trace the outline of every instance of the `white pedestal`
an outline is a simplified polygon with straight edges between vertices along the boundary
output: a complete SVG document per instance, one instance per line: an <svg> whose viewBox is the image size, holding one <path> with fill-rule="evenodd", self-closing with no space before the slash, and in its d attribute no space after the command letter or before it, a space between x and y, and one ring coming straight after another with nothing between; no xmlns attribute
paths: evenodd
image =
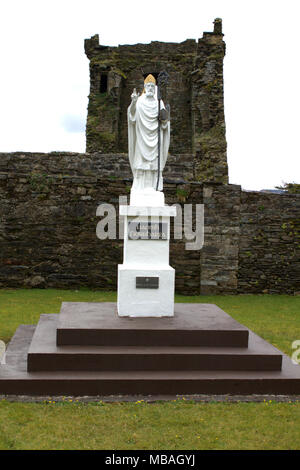
<svg viewBox="0 0 300 470"><path fill-rule="evenodd" d="M176 207L168 206L131 206L120 206L120 216L124 216L124 255L123 264L118 265L118 315L133 317L170 317L174 315L174 299L175 271L169 264L170 216L176 216Z"/></svg>
<svg viewBox="0 0 300 470"><path fill-rule="evenodd" d="M167 316L169 317L174 315L174 293L175 271L172 267L163 267L155 269L152 267L145 266L144 269L131 267L124 264L118 266L118 312L119 316L139 317L160 317ZM158 288L142 288L136 287L137 283L137 279L142 277L146 278L158 278Z"/></svg>

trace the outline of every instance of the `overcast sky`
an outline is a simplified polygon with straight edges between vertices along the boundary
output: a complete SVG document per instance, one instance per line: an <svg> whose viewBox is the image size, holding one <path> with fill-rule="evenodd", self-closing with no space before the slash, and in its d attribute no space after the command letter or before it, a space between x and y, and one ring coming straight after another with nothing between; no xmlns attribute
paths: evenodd
<svg viewBox="0 0 300 470"><path fill-rule="evenodd" d="M226 53L224 65L225 112L230 184L241 184L244 189L273 188L283 182L300 182L300 103L299 0L187 0L180 2L165 0L129 1L74 0L2 0L0 4L0 152L27 151L47 152L59 150L85 152L85 126L89 89L89 63L84 52L84 39L99 33L101 45L147 43L153 41L180 42L189 38L199 39L204 31L212 31L214 18L222 17Z"/></svg>

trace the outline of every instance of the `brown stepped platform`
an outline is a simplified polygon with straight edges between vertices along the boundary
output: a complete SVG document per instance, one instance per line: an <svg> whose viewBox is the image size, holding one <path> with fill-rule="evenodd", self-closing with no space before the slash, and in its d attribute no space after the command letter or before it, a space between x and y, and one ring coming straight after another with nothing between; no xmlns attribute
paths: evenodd
<svg viewBox="0 0 300 470"><path fill-rule="evenodd" d="M154 318L138 318L118 317L116 303L95 303L63 302L57 326L57 345L78 345L137 346L219 346L248 347L248 329L241 325L214 304L175 304L174 317Z"/></svg>
<svg viewBox="0 0 300 470"><path fill-rule="evenodd" d="M6 364L0 365L0 395L92 395L165 395L192 394L286 394L291 395L300 393L300 367L293 364L289 358L212 304L175 304L175 314L173 318L118 318L115 303L63 303L60 314L43 314L37 326L21 325L10 342L6 355Z"/></svg>
<svg viewBox="0 0 300 470"><path fill-rule="evenodd" d="M54 314L42 315L34 333L28 352L28 371L84 370L88 371L153 370L281 370L282 356L280 352L257 336L251 333L249 337L249 346L243 348L237 347L197 346L92 346L75 345L71 346L56 346L56 335L58 319L58 315Z"/></svg>

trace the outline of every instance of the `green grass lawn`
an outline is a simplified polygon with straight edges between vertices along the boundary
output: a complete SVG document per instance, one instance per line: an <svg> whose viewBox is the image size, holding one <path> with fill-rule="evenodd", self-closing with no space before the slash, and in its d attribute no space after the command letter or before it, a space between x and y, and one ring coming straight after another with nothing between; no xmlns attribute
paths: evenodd
<svg viewBox="0 0 300 470"><path fill-rule="evenodd" d="M281 403L270 401L259 403L200 403L179 399L175 401L150 403L140 402L134 403L83 403L75 400L71 401L66 400L62 402L27 403L0 401L0 449L154 449L300 449L300 402ZM237 320L270 342L288 355L292 354L291 343L300 338L300 297L269 295L244 295L242 296L210 296L192 297L176 296L176 302L196 302L215 303ZM49 290L13 290L5 289L0 291L0 339L6 342L11 338L19 324L36 324L41 313L59 313L61 301L116 301L116 293L112 292Z"/></svg>
<svg viewBox="0 0 300 470"><path fill-rule="evenodd" d="M22 403L0 402L0 449L56 449L60 450L89 449L123 450L128 449L164 450L183 449L296 449L300 449L300 403L194 403L178 399L176 402L156 403L114 403L84 404L79 402L65 403Z"/></svg>

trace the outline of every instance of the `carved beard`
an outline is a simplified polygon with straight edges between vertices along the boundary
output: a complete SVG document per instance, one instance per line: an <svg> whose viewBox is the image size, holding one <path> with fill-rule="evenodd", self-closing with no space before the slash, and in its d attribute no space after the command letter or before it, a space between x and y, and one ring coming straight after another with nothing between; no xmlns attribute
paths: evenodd
<svg viewBox="0 0 300 470"><path fill-rule="evenodd" d="M150 88L150 89L145 88L145 93L147 97L154 97L155 95L155 87L154 89Z"/></svg>

